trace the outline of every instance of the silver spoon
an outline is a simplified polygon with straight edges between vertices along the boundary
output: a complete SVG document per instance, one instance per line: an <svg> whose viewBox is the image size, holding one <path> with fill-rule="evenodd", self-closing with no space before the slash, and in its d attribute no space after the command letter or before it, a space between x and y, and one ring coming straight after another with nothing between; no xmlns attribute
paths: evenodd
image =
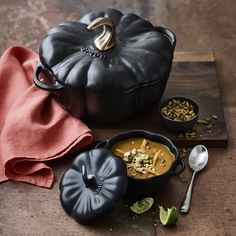
<svg viewBox="0 0 236 236"><path fill-rule="evenodd" d="M188 213L190 208L190 204L191 200L192 190L195 174L199 171L203 169L206 165L208 161L208 152L206 147L202 145L196 145L192 150L189 157L189 164L193 171L194 171L190 182L186 193L180 208L180 212L183 213Z"/></svg>

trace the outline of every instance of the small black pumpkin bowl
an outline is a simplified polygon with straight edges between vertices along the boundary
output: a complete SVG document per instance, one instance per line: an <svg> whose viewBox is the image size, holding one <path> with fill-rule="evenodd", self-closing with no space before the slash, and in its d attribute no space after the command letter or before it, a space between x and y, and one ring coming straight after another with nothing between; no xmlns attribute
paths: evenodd
<svg viewBox="0 0 236 236"><path fill-rule="evenodd" d="M171 97L164 101L159 107L160 119L164 127L168 130L178 133L184 133L192 129L196 123L198 119L199 115L199 107L196 102L186 97ZM174 101L172 100L177 100L181 102L186 101L193 106L194 112L195 112L195 116L192 118L191 119L182 121L183 120L174 120L167 117L161 112L161 109L165 106L171 101Z"/></svg>
<svg viewBox="0 0 236 236"><path fill-rule="evenodd" d="M102 142L97 144L96 148L102 148L111 149L114 144L121 140L132 138L143 138L158 142L163 144L167 146L174 155L175 156L175 160L172 164L168 171L167 171L161 175L155 176L145 179L141 179L133 177L128 177L128 185L125 196L127 199L134 200L139 200L145 197L155 196L156 193L162 190L162 189L167 183L170 177L178 175L184 171L185 165L183 161L179 158L177 149L174 145L169 139L164 136L159 134L153 133L143 130L132 130L114 136L108 140Z"/></svg>

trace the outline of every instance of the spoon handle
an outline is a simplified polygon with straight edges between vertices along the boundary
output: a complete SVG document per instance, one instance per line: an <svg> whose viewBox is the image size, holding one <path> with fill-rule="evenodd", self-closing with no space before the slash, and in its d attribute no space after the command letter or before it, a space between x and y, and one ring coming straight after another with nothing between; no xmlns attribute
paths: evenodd
<svg viewBox="0 0 236 236"><path fill-rule="evenodd" d="M192 191L194 179L196 172L197 171L194 171L190 182L186 193L180 208L180 212L183 213L188 213L190 208L191 197L192 195Z"/></svg>

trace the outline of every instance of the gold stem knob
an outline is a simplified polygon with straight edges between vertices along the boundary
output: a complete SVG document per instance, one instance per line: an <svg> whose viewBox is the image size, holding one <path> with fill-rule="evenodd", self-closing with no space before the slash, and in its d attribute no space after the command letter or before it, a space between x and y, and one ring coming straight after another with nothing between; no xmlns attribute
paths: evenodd
<svg viewBox="0 0 236 236"><path fill-rule="evenodd" d="M94 41L94 43L97 49L101 50L99 51L104 51L108 50L116 45L115 30L115 26L113 22L108 18L103 17L99 17L90 23L87 27L88 30L94 30L99 27L102 26L103 26L103 31Z"/></svg>

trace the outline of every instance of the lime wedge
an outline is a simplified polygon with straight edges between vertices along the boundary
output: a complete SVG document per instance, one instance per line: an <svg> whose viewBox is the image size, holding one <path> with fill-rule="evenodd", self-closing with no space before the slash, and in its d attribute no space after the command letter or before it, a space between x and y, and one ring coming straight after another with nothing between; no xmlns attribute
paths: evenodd
<svg viewBox="0 0 236 236"><path fill-rule="evenodd" d="M133 204L130 208L131 210L137 214L141 214L149 210L152 206L154 202L154 199L150 197L147 197L145 198L139 202L138 201Z"/></svg>
<svg viewBox="0 0 236 236"><path fill-rule="evenodd" d="M169 225L173 225L177 223L178 219L178 215L177 208L173 206L171 207L173 208L167 208L167 212L162 206L159 206L159 210L160 210L159 214L160 220L161 223L166 226Z"/></svg>

